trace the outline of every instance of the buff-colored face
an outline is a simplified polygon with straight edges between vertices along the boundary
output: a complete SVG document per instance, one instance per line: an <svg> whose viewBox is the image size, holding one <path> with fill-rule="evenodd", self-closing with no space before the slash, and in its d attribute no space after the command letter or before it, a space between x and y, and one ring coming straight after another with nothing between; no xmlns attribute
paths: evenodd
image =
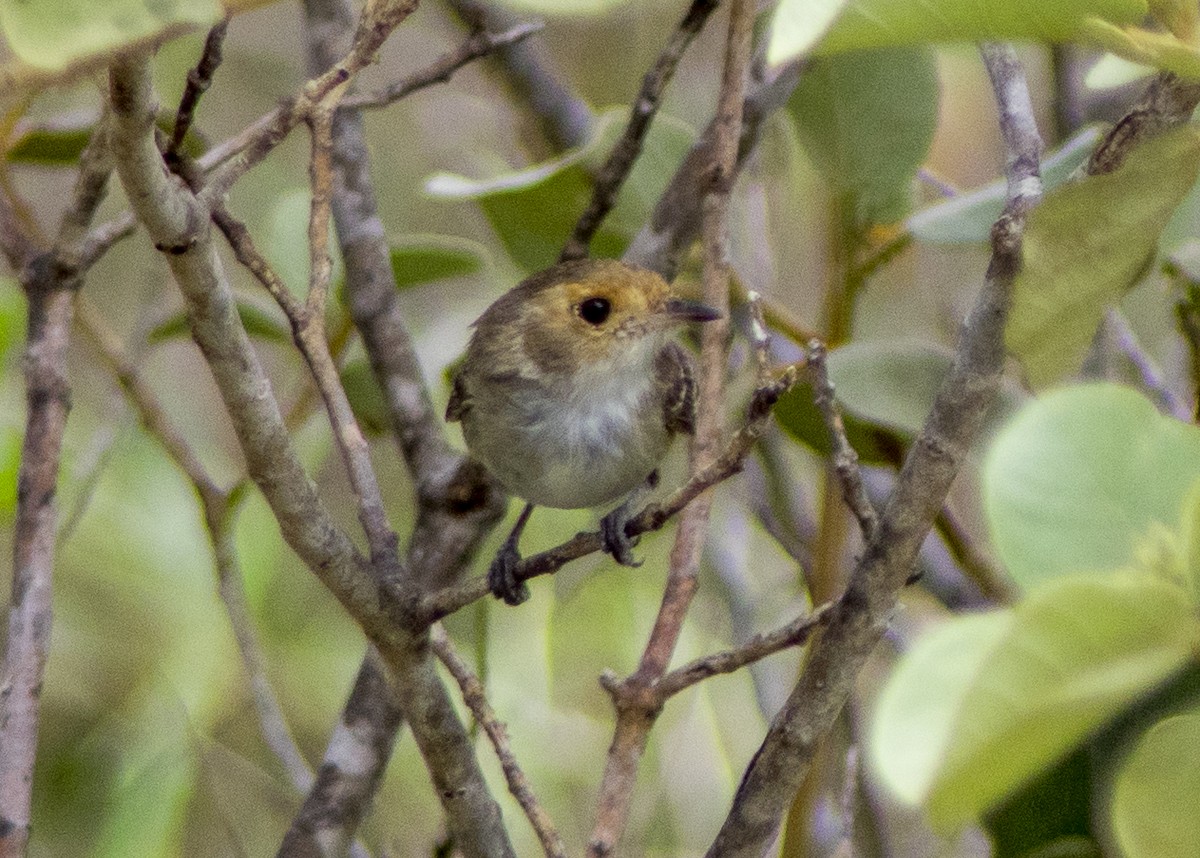
<svg viewBox="0 0 1200 858"><path fill-rule="evenodd" d="M571 371L582 365L613 359L620 349L630 348L638 341L688 321L704 321L715 317L716 313L701 305L675 298L666 282L654 272L633 268L612 260L596 260L584 276L556 283L533 296L527 308L525 346L529 356L543 367Z"/></svg>

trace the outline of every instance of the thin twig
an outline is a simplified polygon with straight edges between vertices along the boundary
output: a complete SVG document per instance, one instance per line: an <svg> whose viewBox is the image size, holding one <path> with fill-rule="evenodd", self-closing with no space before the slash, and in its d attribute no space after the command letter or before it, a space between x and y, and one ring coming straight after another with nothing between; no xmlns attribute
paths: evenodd
<svg viewBox="0 0 1200 858"><path fill-rule="evenodd" d="M190 326L221 394L251 475L273 511L286 541L361 626L392 669L397 700L407 716L420 706L413 732L442 806L460 845L468 856L511 856L512 849L466 733L435 670L421 631L414 628L409 608L413 589L406 570L401 565L367 562L333 520L296 455L265 372L238 317L232 291L207 227L211 214L204 201L165 173L154 135L154 100L147 57L133 55L116 58L110 70L110 91L115 121L112 138L118 169L130 203L156 245L161 248L188 305ZM396 5L369 6L385 18L367 21L361 41L378 45L379 31L393 24Z"/></svg>
<svg viewBox="0 0 1200 858"><path fill-rule="evenodd" d="M869 540L874 536L878 526L878 516L863 483L858 456L847 437L841 414L836 402L834 387L829 378L826 361L827 353L824 343L815 339L809 342L807 357L814 390L814 401L821 413L830 437L832 462L840 483L844 501L858 521L864 539Z"/></svg>
<svg viewBox="0 0 1200 858"><path fill-rule="evenodd" d="M50 647L52 588L57 520L56 493L62 446L70 404L67 360L74 299L87 268L80 265L80 244L106 192L112 161L107 142L107 116L98 125L82 155L73 194L53 246L45 250L38 237L23 228L11 209L12 200L0 194L0 244L18 275L27 299L27 342L23 361L27 409L18 478L17 512L13 532L13 575L3 663L0 673L0 855L24 856L28 842L42 687Z"/></svg>
<svg viewBox="0 0 1200 858"><path fill-rule="evenodd" d="M827 603L773 631L756 635L738 647L699 658L665 674L655 685L655 691L663 701L685 689L714 675L732 673L744 667L783 650L804 644L816 630L828 621L833 604Z"/></svg>
<svg viewBox="0 0 1200 858"><path fill-rule="evenodd" d="M518 24L500 33L484 31L474 32L456 49L441 56L424 69L405 78L373 92L349 96L342 101L340 109L377 109L391 105L416 91L435 84L447 82L458 70L473 61L501 49L514 45L543 30L544 23L535 21Z"/></svg>
<svg viewBox="0 0 1200 858"><path fill-rule="evenodd" d="M1106 314L1103 325L1115 347L1134 370L1141 388L1157 400L1164 412L1186 422L1191 420L1191 409L1169 388L1160 368L1142 346L1123 313L1113 306Z"/></svg>
<svg viewBox="0 0 1200 858"><path fill-rule="evenodd" d="M1112 128L1094 150L1085 169L1088 176L1113 172L1121 166L1128 155L1139 143L1164 131L1187 122L1200 102L1200 82L1185 80L1170 72L1160 72L1151 82L1139 100Z"/></svg>
<svg viewBox="0 0 1200 858"><path fill-rule="evenodd" d="M734 0L731 8L722 79L714 126L714 139L702 202L703 292L705 302L722 313L722 318L702 328L695 432L689 451L689 467L694 476L718 460L724 425L723 403L728 360L730 268L728 258L727 209L736 167L755 4L750 0ZM667 670L697 587L702 549L707 533L713 493L706 491L682 512L670 555L668 574L659 611L636 670L625 681L610 687L617 717L597 801L596 818L585 854L592 858L609 855L614 850L627 823L639 763L660 707L654 700L651 689Z"/></svg>
<svg viewBox="0 0 1200 858"><path fill-rule="evenodd" d="M169 142L164 154L164 159L169 166L182 149L183 143L194 122L196 109L200 99L210 86L215 72L223 60L222 48L231 17L227 16L209 30L198 64L188 72L186 85L180 101Z"/></svg>
<svg viewBox="0 0 1200 858"><path fill-rule="evenodd" d="M440 661L445 665L460 687L464 702L471 711L476 721L484 730L493 746L511 793L518 802L538 837L547 858L565 858L566 852L563 842L547 812L537 799L511 748L505 725L498 719L487 698L483 684L457 652L442 626L438 624L431 629L431 644Z"/></svg>
<svg viewBox="0 0 1200 858"><path fill-rule="evenodd" d="M906 460L902 473L843 595L837 601L825 631L811 647L803 673L742 778L731 809L707 855L711 858L758 858L776 835L781 817L810 768L817 745L835 721L855 685L859 672L885 631L899 594L909 577L919 549L973 440L978 436L988 406L997 393L1005 359L1003 331L1019 261L1025 216L1041 197L1039 166L1041 145L1024 76L1014 51L1006 46L985 45L982 50L998 103L1002 135L1008 152L1008 194L1005 209L992 231L992 256L985 283L965 323L954 366Z"/></svg>
<svg viewBox="0 0 1200 858"><path fill-rule="evenodd" d="M708 18L718 4L718 0L694 0L691 4L652 67L645 75L625 130L596 176L591 199L576 224L559 257L560 262L587 256L590 242L600 224L616 202L617 196L641 151L652 121L657 112L664 93L686 49L702 29Z"/></svg>
<svg viewBox="0 0 1200 858"><path fill-rule="evenodd" d="M235 154L209 174L203 202L221 200L241 176L264 159L299 124L308 119L314 109L333 106L353 78L374 60L377 51L388 36L417 6L416 0L382 0L367 6L358 34L345 56L320 75L306 83L302 90L242 133L235 142Z"/></svg>

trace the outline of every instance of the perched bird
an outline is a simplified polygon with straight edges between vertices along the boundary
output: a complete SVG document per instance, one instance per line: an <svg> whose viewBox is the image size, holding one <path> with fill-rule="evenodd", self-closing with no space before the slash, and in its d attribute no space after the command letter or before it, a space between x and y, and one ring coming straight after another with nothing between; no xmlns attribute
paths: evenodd
<svg viewBox="0 0 1200 858"><path fill-rule="evenodd" d="M703 304L675 297L659 274L612 260L582 260L561 263L527 278L490 305L478 319L464 359L455 377L445 419L460 422L470 454L485 466L508 491L528 502L490 568L488 578L492 593L512 605L528 599L528 587L515 579L519 538L534 506L571 509L595 507L626 498L601 521L605 550L623 565L636 565L624 529L634 502L657 481L656 469L674 434L693 432L696 393L690 354L670 337L682 323L716 320L720 314Z"/></svg>

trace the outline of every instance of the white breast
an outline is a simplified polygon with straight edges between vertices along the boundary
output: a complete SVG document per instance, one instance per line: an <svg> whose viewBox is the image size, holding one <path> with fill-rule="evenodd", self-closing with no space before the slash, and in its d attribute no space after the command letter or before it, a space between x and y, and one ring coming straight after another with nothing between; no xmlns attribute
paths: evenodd
<svg viewBox="0 0 1200 858"><path fill-rule="evenodd" d="M520 396L500 399L480 390L473 399L471 421L463 426L472 451L509 491L537 505L561 508L593 507L619 499L642 483L663 456L669 442L653 372L653 361L658 345L650 337L630 345L616 365L587 368L568 385L552 383L523 389ZM487 432L476 431L475 422L489 421Z"/></svg>

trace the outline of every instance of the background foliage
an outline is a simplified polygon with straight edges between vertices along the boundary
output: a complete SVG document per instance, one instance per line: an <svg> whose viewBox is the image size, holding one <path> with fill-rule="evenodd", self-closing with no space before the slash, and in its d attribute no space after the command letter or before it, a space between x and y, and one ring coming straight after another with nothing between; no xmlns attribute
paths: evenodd
<svg viewBox="0 0 1200 858"><path fill-rule="evenodd" d="M958 323L983 277L988 230L1004 199L995 109L971 40L1020 39L1048 152L1043 174L1051 193L1031 217L1008 342L1015 360L985 445L959 480L889 634L796 804L780 846L785 854L940 855L1192 856L1200 839L1197 643L1200 639L1200 435L1189 421L1197 387L1185 327L1200 280L1200 137L1191 122L1140 147L1118 173L1079 178L1101 121L1119 116L1146 81L1110 57L1082 78L1106 48L1128 60L1200 77L1194 2L783 1L761 17L762 40L774 63L814 52L785 110L772 115L735 191L730 229L737 282L766 296L779 360L794 359L812 332L831 344L830 369L871 486L882 496L949 368ZM45 689L35 795L34 855L254 855L271 853L300 802L262 742L190 486L136 420L90 342L77 336L69 366L75 396L62 464L54 636ZM596 111L590 138L563 152L487 60L367 118L384 225L410 331L439 407L447 394L443 376L466 342L469 322L505 289L558 256L641 80L682 11L681 3L511 2L514 11L546 17L537 40L563 81ZM515 610L480 602L448 620L449 633L472 655L521 761L572 849L586 842L612 715L596 676L634 668L661 589L670 536L644 538L637 571L591 557L534 584L532 601ZM837 592L859 545L825 470L826 430L804 387L780 404L779 424L742 476L719 490L699 594L676 661L730 646ZM59 217L100 100L89 70L115 48L168 31L153 68L164 105L175 105L209 24L222 14L216 3L0 2L7 56L0 99L4 186L44 225ZM670 702L651 740L625 842L631 855L701 855L713 838L742 772L801 666L793 652L697 686ZM319 760L363 653L362 634L286 548L261 497L245 494L236 532L248 603L277 692L302 751ZM218 478L230 482L244 467L165 265L143 239L119 243L90 274L84 295L137 354L138 365ZM234 17L222 67L199 112L196 152L237 132L305 81L300 17L291 4L269 3ZM625 190L591 249L616 256L630 243L713 109L723 26L711 24L687 55ZM307 466L348 528L355 518L326 422L282 315L233 264L245 323L267 363ZM296 136L237 184L229 201L290 287L307 282L308 148ZM382 855L427 855L442 835L440 813L413 741L402 736L361 838ZM0 544L10 539L24 409L20 370L25 304L12 274L0 278ZM458 43L465 34L450 5L428 2L394 34L362 88L400 78ZM329 319L348 391L365 426L383 428L377 394L341 303ZM408 477L390 442L373 449L392 521L402 533L414 514ZM538 511L524 541L531 552L595 524L591 513ZM482 738L479 751L509 820L520 819ZM519 855L539 847L519 820L511 826ZM685 264L680 288L695 291L696 264ZM733 352L739 380L749 358L742 340ZM101 216L126 208L117 190ZM679 450L664 481L684 473ZM1066 387L1079 378L1124 382Z"/></svg>

